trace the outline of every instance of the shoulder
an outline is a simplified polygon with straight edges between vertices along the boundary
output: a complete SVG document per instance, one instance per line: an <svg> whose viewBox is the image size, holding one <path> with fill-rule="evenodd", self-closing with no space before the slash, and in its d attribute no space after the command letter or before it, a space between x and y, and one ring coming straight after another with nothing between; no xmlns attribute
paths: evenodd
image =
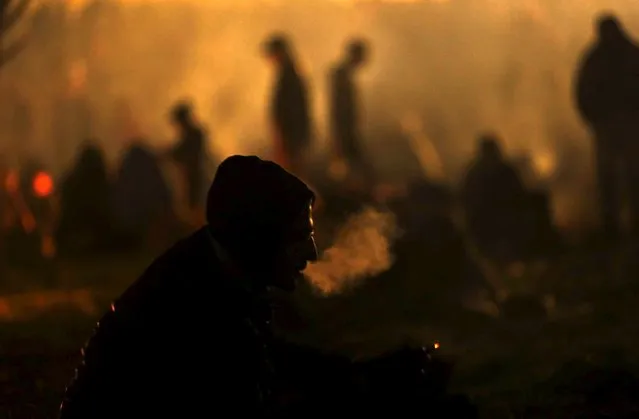
<svg viewBox="0 0 639 419"><path fill-rule="evenodd" d="M158 339L165 339L184 322L193 316L194 310L202 305L199 300L203 300L206 294L210 299L208 284L215 282L215 267L208 268L215 256L212 249L209 254L202 232L197 232L176 244L153 262L147 269L125 292L111 304L110 309L98 323L92 337L85 348L85 355L90 357L90 353L101 353L107 350L117 352L117 348L126 346L130 352L144 352L144 348L153 347ZM206 274L209 269L210 276Z"/></svg>
<svg viewBox="0 0 639 419"><path fill-rule="evenodd" d="M212 276L217 275L218 262L214 251L207 239L206 232L202 229L178 242L153 261L137 280L112 304L112 309L117 312L118 316L139 323L151 318L157 318L165 316L173 316L182 312L189 306L189 299L195 297L203 292L209 281L202 280L206 278L213 282Z"/></svg>

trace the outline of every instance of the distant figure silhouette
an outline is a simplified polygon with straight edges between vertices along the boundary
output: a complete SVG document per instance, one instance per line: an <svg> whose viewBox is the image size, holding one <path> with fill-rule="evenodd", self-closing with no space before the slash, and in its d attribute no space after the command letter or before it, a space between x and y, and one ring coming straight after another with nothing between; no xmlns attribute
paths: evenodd
<svg viewBox="0 0 639 419"><path fill-rule="evenodd" d="M272 91L272 96L270 106L270 116L275 144L275 159L279 164L297 174L303 169L305 153L311 144L311 120L307 87L299 72L290 41L283 35L276 34L270 37L264 47L266 56L274 63L277 73L277 79Z"/></svg>
<svg viewBox="0 0 639 419"><path fill-rule="evenodd" d="M345 162L356 177L364 177L368 179L370 175L370 168L362 150L360 127L360 111L358 89L354 80L355 72L367 62L368 56L368 49L366 43L361 40L352 40L348 45L341 63L331 72L330 111L330 125L337 156Z"/></svg>
<svg viewBox="0 0 639 419"><path fill-rule="evenodd" d="M503 156L497 137L490 134L480 137L478 155L471 165L465 177L462 189L462 196L466 219L466 223L470 233L480 249L485 255L508 263L517 253L515 248L517 232L521 230L520 222L524 219L520 216L526 196L525 188L518 172Z"/></svg>
<svg viewBox="0 0 639 419"><path fill-rule="evenodd" d="M123 239L131 240L130 244L141 244L143 240L147 238L151 227L160 220L165 220L165 216L169 215L172 209L172 198L170 189L164 178L157 156L138 139L126 151L119 166L113 189L113 202L114 216L119 232L123 234Z"/></svg>
<svg viewBox="0 0 639 419"><path fill-rule="evenodd" d="M414 272L419 272L419 280L410 285L413 298L417 299L429 309L446 312L460 307L467 298L476 294L479 290L490 289L488 285L470 256L461 233L453 221L452 216L455 203L452 191L445 186L421 180L409 185L407 198L391 202L391 209L397 216L403 233L394 246L397 260L388 277L398 276L404 280L414 277Z"/></svg>
<svg viewBox="0 0 639 419"><path fill-rule="evenodd" d="M621 191L625 189L632 215L635 234L639 224L639 165L637 161L639 154L639 48L627 35L616 17L608 15L598 17L597 26L598 39L588 50L581 64L577 78L576 93L578 110L593 132L595 142L596 166L603 225L606 233L613 238L619 235L621 224Z"/></svg>
<svg viewBox="0 0 639 419"><path fill-rule="evenodd" d="M61 185L61 199L60 220L57 233L59 243L63 249L75 251L94 250L104 245L112 229L109 203L111 191L111 187L103 150L92 143L88 143L80 150L76 162Z"/></svg>
<svg viewBox="0 0 639 419"><path fill-rule="evenodd" d="M174 160L179 166L186 184L186 188L189 206L191 210L196 211L202 206L205 176L206 152L206 139L204 131L196 122L193 115L191 106L187 103L179 103L172 110L171 118L178 132L178 142L171 153Z"/></svg>

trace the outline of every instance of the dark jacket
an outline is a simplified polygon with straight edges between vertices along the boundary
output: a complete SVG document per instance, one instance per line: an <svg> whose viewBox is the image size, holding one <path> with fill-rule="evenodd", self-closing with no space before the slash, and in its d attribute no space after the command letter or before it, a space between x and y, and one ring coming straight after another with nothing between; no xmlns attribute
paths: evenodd
<svg viewBox="0 0 639 419"><path fill-rule="evenodd" d="M349 393L352 364L347 358L327 355L306 347L291 344L273 336L271 329L271 309L265 294L229 277L222 269L219 246L205 227L177 244L154 262L138 280L112 305L112 309L100 320L93 336L83 350L83 360L66 392L61 409L61 419L92 418L197 417L218 412L235 417L282 417L320 401L341 404L340 398Z"/></svg>
<svg viewBox="0 0 639 419"><path fill-rule="evenodd" d="M267 362L265 329L267 325L264 314L268 308L223 273L207 230L202 229L176 245L155 261L137 281L112 305L112 309L101 319L95 332L83 351L83 361L66 393L61 409L61 419L133 417L198 417L215 412L249 417L264 416L268 412L269 368Z"/></svg>

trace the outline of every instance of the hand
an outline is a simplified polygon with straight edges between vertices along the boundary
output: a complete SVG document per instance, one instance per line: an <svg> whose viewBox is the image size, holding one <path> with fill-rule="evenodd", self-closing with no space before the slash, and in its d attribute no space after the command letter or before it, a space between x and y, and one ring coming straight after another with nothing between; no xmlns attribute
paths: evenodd
<svg viewBox="0 0 639 419"><path fill-rule="evenodd" d="M440 346L438 342L426 347L413 347L407 346L360 364L359 369L359 381L367 384L365 391L378 393L407 391L417 388L426 388L435 392L445 391L452 369L452 365L438 359L435 355Z"/></svg>

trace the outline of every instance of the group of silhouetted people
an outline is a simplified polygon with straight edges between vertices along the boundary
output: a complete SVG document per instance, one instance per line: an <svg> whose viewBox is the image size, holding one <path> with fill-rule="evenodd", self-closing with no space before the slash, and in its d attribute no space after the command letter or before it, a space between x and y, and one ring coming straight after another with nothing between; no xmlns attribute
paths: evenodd
<svg viewBox="0 0 639 419"><path fill-rule="evenodd" d="M575 82L577 108L590 128L594 142L593 151L598 192L598 199L604 236L612 240L619 240L627 232L632 237L636 237L639 220L639 83L639 47L632 41L615 16L603 15L596 20L596 41L587 51L579 69ZM487 136L480 139L478 156L466 174L462 187L462 201L466 216L467 231L484 253L495 259L513 260L533 251L531 245L548 252L555 248L550 244L556 237L551 228L550 199L547 192L528 190L513 162L506 159L495 136Z"/></svg>
<svg viewBox="0 0 639 419"><path fill-rule="evenodd" d="M597 20L596 26L597 39L587 52L576 77L576 99L579 112L592 130L601 216L604 231L610 238L618 238L624 229L624 208L630 216L629 230L635 234L639 217L639 170L636 161L639 157L639 122L639 48L627 34L616 17L612 15L602 15ZM279 75L272 102L272 119L278 152L276 160L297 173L302 172L297 162L304 162L304 150L308 149L312 132L307 95L303 79L297 71L289 42L282 36L275 36L268 44L269 55L278 63ZM330 131L335 155L344 160L358 179L369 179L372 175L371 165L364 152L365 143L361 137L361 125L357 86L354 80L355 71L366 61L368 53L367 46L362 40L353 40L347 47L345 56L332 72L330 83ZM495 212L503 211L499 203L494 202ZM486 153L496 153L487 149Z"/></svg>
<svg viewBox="0 0 639 419"><path fill-rule="evenodd" d="M266 56L273 61L277 70L276 82L272 90L272 97L270 105L270 117L275 150L274 159L284 167L301 175L307 175L305 168L312 145L313 135L313 124L310 112L309 95L305 80L299 70L290 40L284 35L277 34L271 37L265 44ZM359 38L348 42L344 56L336 67L330 72L330 119L329 123L334 157L342 159L354 177L370 181L372 169L368 162L363 149L365 145L361 136L361 111L355 73L367 60L369 53L367 43Z"/></svg>
<svg viewBox="0 0 639 419"><path fill-rule="evenodd" d="M340 407L361 413L364 409L392 412L398 400L386 400L371 384L385 381L367 363L324 354L284 342L274 336L269 288L294 290L308 264L317 260L313 211L317 195L299 176L304 176L314 134L307 88L296 62L290 41L278 34L264 44L265 51L278 70L269 111L276 163L253 156L231 156L220 164L205 197L205 161L206 135L187 104L178 104L171 115L178 132L178 144L166 154L179 166L190 210L204 212L206 224L159 256L127 291L115 301L83 351L84 358L66 392L61 409L63 419L127 417L192 417L214 410L236 416L269 417L325 415ZM639 219L639 145L635 144L639 128L639 51L612 16L599 20L599 40L586 56L577 81L578 108L593 129L603 220L607 234L619 235L623 195L635 219ZM108 236L114 232L140 237L153 221L172 210L172 194L163 177L160 160L153 152L138 142L127 150L112 181L100 150L88 144L61 185L61 218L58 231L60 244L71 246ZM529 189L493 134L479 137L477 154L465 176L460 193L467 233L485 256L503 263L532 258L549 249L554 238L547 194ZM355 72L368 59L367 45L359 40L350 43L341 62L331 72L330 126L335 151L366 184L375 175L364 151ZM410 245L430 240L429 256L466 264L465 246L451 220L455 200L447 189L421 186L413 189L401 210L411 226L419 226L419 233L409 231ZM429 394L411 393L443 408L449 417L475 417L475 412L465 401L429 390ZM411 372L416 388L427 378L427 369L416 366ZM419 348L414 353L430 361ZM450 245L442 251L438 243Z"/></svg>
<svg viewBox="0 0 639 419"><path fill-rule="evenodd" d="M144 144L144 139L132 139L131 143L124 151L113 175L109 171L103 151L94 142L88 142L79 152L74 163L60 184L59 198L61 204L56 238L61 249L77 251L83 249L104 250L108 247L145 243L154 230L167 228L178 216L174 198L176 194L167 178L161 156ZM177 166L180 180L184 190L185 207L191 212L188 216L200 212L205 178L206 140L204 131L195 121L189 103L179 103L172 110L171 121L177 129L178 138L175 146L165 154Z"/></svg>

